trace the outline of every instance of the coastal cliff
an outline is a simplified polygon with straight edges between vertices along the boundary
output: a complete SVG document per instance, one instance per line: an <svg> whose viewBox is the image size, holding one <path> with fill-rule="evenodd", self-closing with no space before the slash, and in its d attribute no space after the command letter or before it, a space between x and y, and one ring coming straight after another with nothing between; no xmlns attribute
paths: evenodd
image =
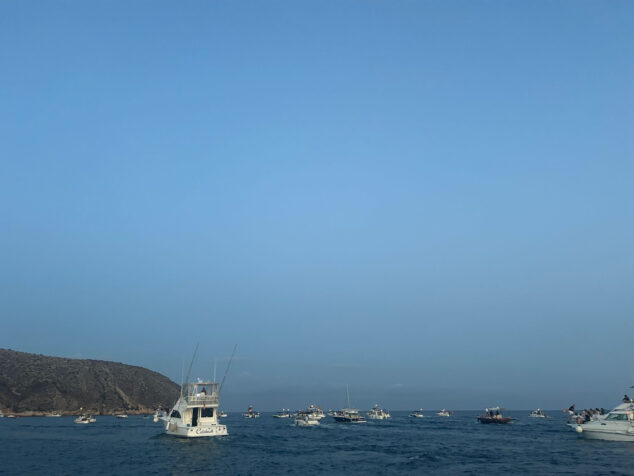
<svg viewBox="0 0 634 476"><path fill-rule="evenodd" d="M87 411L103 414L110 414L122 412L133 413L149 413L160 407L166 407L172 405L179 395L179 386L168 378L158 373L141 367L106 361L52 357L4 349L0 349L0 409L6 413L39 415L54 411L72 414Z"/></svg>

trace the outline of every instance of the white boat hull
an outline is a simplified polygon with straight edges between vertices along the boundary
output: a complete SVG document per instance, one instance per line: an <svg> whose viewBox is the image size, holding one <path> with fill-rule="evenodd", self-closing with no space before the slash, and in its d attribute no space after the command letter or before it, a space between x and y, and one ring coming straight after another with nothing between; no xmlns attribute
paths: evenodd
<svg viewBox="0 0 634 476"><path fill-rule="evenodd" d="M634 426L628 426L621 429L606 429L600 428L593 422L581 425L573 424L568 425L577 432L582 437L586 439L615 441L634 441Z"/></svg>
<svg viewBox="0 0 634 476"><path fill-rule="evenodd" d="M165 433L172 436L187 438L212 437L219 436L228 436L227 427L224 425L214 425L206 426L186 427L180 426L173 422L171 424L169 421L166 425L166 429Z"/></svg>
<svg viewBox="0 0 634 476"><path fill-rule="evenodd" d="M301 419L296 419L295 421L295 425L298 426L308 427L311 426L316 426L320 425L320 424L319 420L311 419L307 420Z"/></svg>

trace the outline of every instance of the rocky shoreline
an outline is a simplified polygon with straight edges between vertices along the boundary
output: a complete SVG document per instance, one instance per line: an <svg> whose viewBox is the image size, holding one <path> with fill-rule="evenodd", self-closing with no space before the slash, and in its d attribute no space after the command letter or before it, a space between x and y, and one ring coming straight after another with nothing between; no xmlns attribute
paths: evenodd
<svg viewBox="0 0 634 476"><path fill-rule="evenodd" d="M46 416L56 412L67 416L88 413L96 415L137 414L151 414L158 408L164 408L173 404L178 397L180 387L168 378L158 373L141 367L106 361L83 359L74 359L46 356L21 352L0 348L0 410L4 415L29 416Z"/></svg>

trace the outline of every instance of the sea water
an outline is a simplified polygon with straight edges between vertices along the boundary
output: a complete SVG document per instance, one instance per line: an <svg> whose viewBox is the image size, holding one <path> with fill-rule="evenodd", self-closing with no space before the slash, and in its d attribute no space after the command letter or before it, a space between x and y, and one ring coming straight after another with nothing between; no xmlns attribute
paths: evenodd
<svg viewBox="0 0 634 476"><path fill-rule="evenodd" d="M528 418L528 411L505 413L515 419L511 425L481 425L476 420L477 412L458 412L449 418L436 416L430 410L423 419L408 418L408 412L393 412L390 420L353 424L337 423L327 416L319 427L295 427L292 419L277 419L266 413L258 419L246 420L237 413L221 420L228 428L230 436L217 438L181 439L163 435L163 425L141 416L130 416L127 420L98 415L96 424L76 425L73 417L0 419L0 473L9 475L58 474L76 475L85 474L119 475L174 474L254 475L267 474L540 474L634 474L634 443L584 440L565 425L565 415L560 411L552 411L548 419Z"/></svg>

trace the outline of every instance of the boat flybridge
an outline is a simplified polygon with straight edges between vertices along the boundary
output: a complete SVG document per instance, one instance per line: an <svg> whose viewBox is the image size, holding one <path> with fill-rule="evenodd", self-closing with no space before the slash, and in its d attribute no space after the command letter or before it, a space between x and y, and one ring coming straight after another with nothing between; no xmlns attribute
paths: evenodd
<svg viewBox="0 0 634 476"><path fill-rule="evenodd" d="M634 441L634 400L625 395L621 404L616 407L605 415L601 415L596 419L581 423L572 423L568 424L580 435L588 439L596 439L618 441Z"/></svg>
<svg viewBox="0 0 634 476"><path fill-rule="evenodd" d="M180 397L169 414L161 418L165 423L166 434L181 437L200 437L227 436L227 427L218 423L218 414L220 383L198 380L197 382L183 384Z"/></svg>

